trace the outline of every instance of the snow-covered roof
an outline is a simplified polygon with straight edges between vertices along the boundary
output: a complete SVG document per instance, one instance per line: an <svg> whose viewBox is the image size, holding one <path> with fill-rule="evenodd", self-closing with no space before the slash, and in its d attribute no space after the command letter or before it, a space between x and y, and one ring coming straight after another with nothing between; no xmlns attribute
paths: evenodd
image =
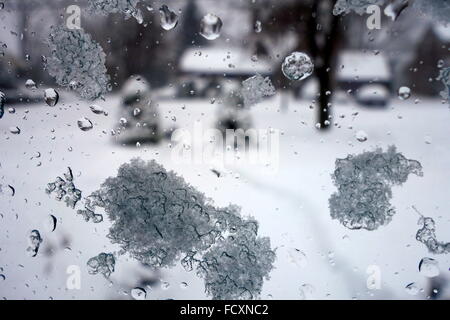
<svg viewBox="0 0 450 320"><path fill-rule="evenodd" d="M367 80L372 81L389 81L391 78L391 74L386 57L381 53L376 54L368 49L366 52L354 50L350 50L348 51L343 51L339 58L339 62L338 79L346 81L363 81Z"/></svg>
<svg viewBox="0 0 450 320"><path fill-rule="evenodd" d="M193 48L185 51L180 60L180 70L184 72L207 74L248 75L258 73L263 75L271 73L271 64L268 60L260 58L256 61L252 61L252 54L249 52L240 48L214 47L207 47L209 48L197 49Z"/></svg>

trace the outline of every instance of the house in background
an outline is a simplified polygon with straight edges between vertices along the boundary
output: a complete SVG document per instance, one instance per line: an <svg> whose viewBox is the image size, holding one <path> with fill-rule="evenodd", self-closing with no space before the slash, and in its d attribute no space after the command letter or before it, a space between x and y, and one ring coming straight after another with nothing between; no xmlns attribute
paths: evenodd
<svg viewBox="0 0 450 320"><path fill-rule="evenodd" d="M181 57L179 64L179 82L177 96L182 97L192 96L201 97L214 97L222 94L228 92L227 88L239 86L242 81L249 77L259 74L263 76L268 76L272 74L272 62L264 58L255 59L250 51L244 48L230 47L212 46L200 49L192 48L186 50Z"/></svg>
<svg viewBox="0 0 450 320"><path fill-rule="evenodd" d="M440 24L432 23L429 26L417 48L415 57L413 61L408 67L406 71L407 75L408 86L412 89L415 94L430 96L439 96L439 94L443 88L440 84L436 83L436 79L439 74L438 64L441 59L446 67L450 67L450 27L446 27Z"/></svg>

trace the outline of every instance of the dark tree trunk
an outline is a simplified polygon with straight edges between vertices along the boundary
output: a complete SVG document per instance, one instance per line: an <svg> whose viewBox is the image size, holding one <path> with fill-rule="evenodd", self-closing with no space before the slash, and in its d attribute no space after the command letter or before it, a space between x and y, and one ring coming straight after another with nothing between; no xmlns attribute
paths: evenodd
<svg viewBox="0 0 450 320"><path fill-rule="evenodd" d="M333 90L333 76L334 72L333 68L338 39L338 27L339 18L332 14L333 0L319 0L314 2L312 9L312 15L309 21L309 27L308 38L310 51L315 63L315 72L319 82L318 116L317 121L319 128L323 130L329 128L331 124L331 113L330 106ZM324 5L326 9L321 9Z"/></svg>

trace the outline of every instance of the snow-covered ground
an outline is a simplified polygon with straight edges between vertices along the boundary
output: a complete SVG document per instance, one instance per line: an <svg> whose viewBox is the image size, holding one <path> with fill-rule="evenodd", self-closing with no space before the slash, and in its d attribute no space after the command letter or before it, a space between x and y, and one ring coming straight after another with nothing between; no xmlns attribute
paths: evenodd
<svg viewBox="0 0 450 320"><path fill-rule="evenodd" d="M333 115L340 125L325 133L314 128L315 111L309 108L310 102L277 95L252 108L253 127L260 129L272 128L281 130L279 167L277 172L268 172L264 167L247 164L225 168L223 176L219 177L211 171L209 165L173 163L171 155L174 146L167 139L157 146L120 146L109 133L118 120L119 97L114 95L96 103L108 110L110 115L96 115L90 111L88 102L80 101L66 93L56 107L49 107L44 104L17 106L15 114L6 113L0 121L0 182L2 189L0 200L0 273L6 279L0 282L0 297L35 299L89 298L93 299L129 297L129 292L144 277L154 277L170 284L168 288L160 282L148 290L148 299L205 299L202 280L178 267L154 274L126 256L120 256L109 282L100 275L88 275L85 261L101 252L117 252L119 248L110 244L107 237L109 222L94 224L85 221L72 210L45 193L46 184L62 174L69 165L75 174L75 185L86 195L97 189L104 179L115 174L120 165L134 157L153 159L179 174L219 205L236 204L241 206L243 214L253 216L260 222L260 235L269 236L277 254L275 266L264 286L261 298L287 299L314 298L322 299L427 298L430 281L418 272L418 264L423 257L431 257L439 261L441 276L449 278L450 257L445 255L433 256L415 237L419 215L412 210L413 205L425 215L435 218L439 240L450 241L449 197L450 183L450 108L438 100L423 100L414 104L414 96L407 101L393 100L388 109L365 109L350 102L333 105ZM392 204L398 209L391 223L374 231L351 231L329 216L328 199L335 190L330 177L336 159L379 146L385 148L393 143L408 158L421 161L424 177L411 176L403 186L393 188ZM221 103L192 99L160 101L159 106L165 127L190 128L196 120L206 127L212 127ZM30 257L26 252L28 231L38 229L44 239L37 257ZM81 290L66 289L66 268L75 264L81 268ZM367 288L368 270L380 270L381 288L373 291ZM77 120L85 115L94 123L94 129L84 132L77 127ZM57 216L58 222L55 232L46 231L43 225L50 213ZM414 296L407 294L405 286L415 281L424 291ZM361 129L369 136L366 142L358 142L354 136ZM21 128L20 134L14 135L8 129L13 126ZM15 188L15 195L11 196L8 184ZM187 288L182 288L181 282L187 282Z"/></svg>

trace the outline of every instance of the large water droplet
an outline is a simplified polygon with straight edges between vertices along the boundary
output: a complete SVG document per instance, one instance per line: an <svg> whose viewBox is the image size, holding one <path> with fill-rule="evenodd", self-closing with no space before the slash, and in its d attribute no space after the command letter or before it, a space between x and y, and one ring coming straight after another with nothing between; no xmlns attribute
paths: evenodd
<svg viewBox="0 0 450 320"><path fill-rule="evenodd" d="M303 80L310 76L313 72L314 66L309 56L304 53L300 52L294 52L286 57L282 65L282 72L288 79L293 80Z"/></svg>
<svg viewBox="0 0 450 320"><path fill-rule="evenodd" d="M165 30L171 30L177 26L178 22L178 15L167 7L167 5L163 5L159 10L161 19L161 27Z"/></svg>
<svg viewBox="0 0 450 320"><path fill-rule="evenodd" d="M407 100L411 95L411 89L409 87L403 86L398 89L398 96L400 100Z"/></svg>
<svg viewBox="0 0 450 320"><path fill-rule="evenodd" d="M296 248L289 248L288 251L288 255L290 262L298 266L299 267L306 267L307 265L307 258L305 254L300 250Z"/></svg>
<svg viewBox="0 0 450 320"><path fill-rule="evenodd" d="M440 274L438 261L435 261L437 260L431 258L425 257L420 261L419 266L419 272L426 277L432 278L437 276Z"/></svg>
<svg viewBox="0 0 450 320"><path fill-rule="evenodd" d="M93 128L93 124L92 123L88 118L84 117L82 118L80 118L77 122L79 128L83 131L87 131L92 129Z"/></svg>
<svg viewBox="0 0 450 320"><path fill-rule="evenodd" d="M56 105L59 99L59 95L57 91L52 88L51 88L44 90L44 99L47 105L51 106L52 107Z"/></svg>
<svg viewBox="0 0 450 320"><path fill-rule="evenodd" d="M145 300L146 298L147 293L146 293L145 289L144 289L140 287L136 287L131 290L131 295L133 299L138 300Z"/></svg>
<svg viewBox="0 0 450 320"><path fill-rule="evenodd" d="M217 39L220 35L220 33L222 26L223 25L221 20L218 16L211 14L206 14L202 19L200 23L200 34L205 38L208 40L213 40Z"/></svg>

